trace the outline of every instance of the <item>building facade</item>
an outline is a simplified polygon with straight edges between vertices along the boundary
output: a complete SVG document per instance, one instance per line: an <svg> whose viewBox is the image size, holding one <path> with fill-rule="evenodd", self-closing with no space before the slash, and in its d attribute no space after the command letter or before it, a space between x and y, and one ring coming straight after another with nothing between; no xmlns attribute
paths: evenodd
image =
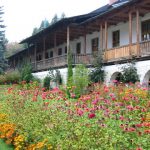
<svg viewBox="0 0 150 150"><path fill-rule="evenodd" d="M116 78L117 74L121 72L121 66L124 66L130 60L135 59L138 72L140 76L140 82L148 84L150 77L150 0L110 0L110 3L94 11L87 14L63 19L50 26L36 34L28 38L24 39L21 43L28 43L28 48L21 51L15 54L9 58L9 63L11 68L15 68L20 66L23 62L28 62L32 64L33 70L35 73L44 77L50 67L60 69L62 73L65 81L66 80L67 70L67 57L68 51L72 52L73 61L73 65L83 63L89 66L91 65L96 55L102 55L103 58L105 71L107 72L106 77L106 82L110 82Z"/></svg>

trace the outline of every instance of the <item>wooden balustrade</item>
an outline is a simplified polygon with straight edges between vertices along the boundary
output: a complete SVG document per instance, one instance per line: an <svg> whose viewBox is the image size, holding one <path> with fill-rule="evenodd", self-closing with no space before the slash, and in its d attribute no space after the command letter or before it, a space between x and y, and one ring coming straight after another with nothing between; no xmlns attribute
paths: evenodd
<svg viewBox="0 0 150 150"><path fill-rule="evenodd" d="M106 61L112 61L125 59L135 56L133 57L138 57L139 55L143 56L144 55L149 55L150 53L150 41L144 41L146 42L141 42L140 45L140 54L139 52L137 44L132 44L131 47L131 50L129 45L127 45L123 46L107 50L105 53L106 59Z"/></svg>
<svg viewBox="0 0 150 150"><path fill-rule="evenodd" d="M150 55L150 41L145 41L140 43L140 49L142 57L144 55Z"/></svg>
<svg viewBox="0 0 150 150"><path fill-rule="evenodd" d="M73 64L82 64L80 63L85 64L92 64L94 59L94 56L91 54L74 54L73 57Z"/></svg>
<svg viewBox="0 0 150 150"><path fill-rule="evenodd" d="M105 52L104 53L105 57L107 62L111 62L111 61L127 59L129 58L142 56L143 58L146 55L150 55L150 41L140 42L140 44L138 48L137 44L132 44L131 47L128 45L123 46L111 49L109 49ZM59 67L67 65L67 55L61 55L56 57L43 60L35 62L32 63L32 67L34 71L42 70L47 69L49 69L51 67ZM93 54L73 54L73 64L81 64L81 63L89 65L93 63L94 59L95 59ZM140 50L140 55L139 53Z"/></svg>

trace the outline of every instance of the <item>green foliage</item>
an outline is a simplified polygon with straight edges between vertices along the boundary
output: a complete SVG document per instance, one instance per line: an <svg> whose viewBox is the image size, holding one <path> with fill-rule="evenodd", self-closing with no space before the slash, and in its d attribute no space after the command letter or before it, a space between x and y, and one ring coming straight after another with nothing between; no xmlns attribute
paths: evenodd
<svg viewBox="0 0 150 150"><path fill-rule="evenodd" d="M99 82L103 82L104 81L105 73L103 67L103 60L101 56L103 55L99 54L100 55L96 57L93 65L94 66L94 70L93 68L89 75L90 76L90 80L95 83Z"/></svg>
<svg viewBox="0 0 150 150"><path fill-rule="evenodd" d="M52 19L50 24L54 24L59 20L57 15L56 13Z"/></svg>
<svg viewBox="0 0 150 150"><path fill-rule="evenodd" d="M7 84L12 83L19 83L21 75L20 77L20 74L18 70L8 73L5 74L6 80L6 82Z"/></svg>
<svg viewBox="0 0 150 150"><path fill-rule="evenodd" d="M59 70L55 69L55 70L51 68L50 67L48 75L44 78L43 88L44 87L47 89L54 88L50 85L50 81L51 82L55 83L55 86L58 86L62 84L62 78Z"/></svg>
<svg viewBox="0 0 150 150"><path fill-rule="evenodd" d="M120 81L124 83L131 83L129 82L134 83L138 81L139 81L139 75L137 73L137 68L136 70L135 64L136 63L132 62L130 63L124 67L122 69L122 73Z"/></svg>
<svg viewBox="0 0 150 150"><path fill-rule="evenodd" d="M18 134L24 137L26 144L34 144L36 143L45 139L47 143L53 146L53 149L66 150L70 149L73 150L119 150L127 150L131 149L135 150L140 148L146 150L150 150L149 135L149 122L150 110L148 109L150 96L149 96L146 89L139 85L131 85L127 87L122 84L117 86L109 86L97 84L94 84L94 90L91 94L83 95L78 100L72 99L67 99L65 93L64 93L58 89L51 91L44 91L33 83L30 85L30 89L26 89L25 83L20 89L16 85L4 90L4 86L0 86L0 96L2 95L0 108L0 113L6 114L8 117L6 122L15 124L17 133ZM89 117L89 114L94 114L94 117ZM38 144L41 145L41 142Z"/></svg>
<svg viewBox="0 0 150 150"><path fill-rule="evenodd" d="M50 89L50 85L51 77L50 76L46 76L44 79L43 83L43 87L45 87L48 91Z"/></svg>
<svg viewBox="0 0 150 150"><path fill-rule="evenodd" d="M0 5L0 74L2 74L5 70L7 67L7 62L4 56L5 48L6 41L5 36L5 25L3 24L3 20L1 19L3 14L4 14L3 9L2 5L1 7Z"/></svg>
<svg viewBox="0 0 150 150"><path fill-rule="evenodd" d="M32 68L30 64L27 64L23 66L20 71L21 75L21 81L26 81L28 83L34 79L34 78L32 74Z"/></svg>
<svg viewBox="0 0 150 150"><path fill-rule="evenodd" d="M15 71L4 73L6 74L0 75L0 84L8 84L19 83L20 79L20 74L18 70L15 70Z"/></svg>
<svg viewBox="0 0 150 150"><path fill-rule="evenodd" d="M67 53L68 69L67 76L67 84L69 87L72 83L73 72L72 63L73 59L72 61L72 51L69 49Z"/></svg>
<svg viewBox="0 0 150 150"><path fill-rule="evenodd" d="M76 97L79 97L80 95L85 93L86 91L86 87L88 86L89 82L89 70L84 66L86 65L80 64L81 65L76 65L73 77L73 84L75 87L75 92L74 90Z"/></svg>

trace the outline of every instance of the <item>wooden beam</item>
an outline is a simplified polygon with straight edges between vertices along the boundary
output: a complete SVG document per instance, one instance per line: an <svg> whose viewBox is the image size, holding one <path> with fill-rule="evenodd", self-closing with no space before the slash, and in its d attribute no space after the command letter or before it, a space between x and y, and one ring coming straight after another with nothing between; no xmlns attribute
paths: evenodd
<svg viewBox="0 0 150 150"><path fill-rule="evenodd" d="M54 34L54 58L57 54L57 48L56 50L57 42L57 36L55 32Z"/></svg>
<svg viewBox="0 0 150 150"><path fill-rule="evenodd" d="M86 54L86 26L84 29L84 54Z"/></svg>
<svg viewBox="0 0 150 150"><path fill-rule="evenodd" d="M130 10L129 15L129 52L131 57L132 51L131 52L132 48L131 50L132 42L132 12Z"/></svg>
<svg viewBox="0 0 150 150"><path fill-rule="evenodd" d="M105 57L104 55L106 61L107 59L107 55L106 54L108 41L108 30L107 32L108 28L107 25L108 27L107 21L105 21Z"/></svg>
<svg viewBox="0 0 150 150"><path fill-rule="evenodd" d="M140 47L139 43L140 41L139 36L140 38L139 31L140 30L139 23L140 25L139 18L139 10L137 8L136 13L136 30L137 38L136 36L137 40L137 46L138 56L140 56L141 52L140 51Z"/></svg>
<svg viewBox="0 0 150 150"><path fill-rule="evenodd" d="M35 62L33 63L35 63L34 65L35 71L37 67L35 66L37 66L36 63L37 49L37 43L35 43L34 46L35 46L34 49L34 56Z"/></svg>
<svg viewBox="0 0 150 150"><path fill-rule="evenodd" d="M100 49L102 52L103 48L103 24L100 24Z"/></svg>

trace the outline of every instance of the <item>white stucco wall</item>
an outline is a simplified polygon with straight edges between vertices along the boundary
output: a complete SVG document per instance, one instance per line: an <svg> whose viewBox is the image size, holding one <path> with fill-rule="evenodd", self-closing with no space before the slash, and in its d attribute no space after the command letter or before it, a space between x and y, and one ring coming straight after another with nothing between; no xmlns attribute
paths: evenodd
<svg viewBox="0 0 150 150"><path fill-rule="evenodd" d="M148 72L149 70L150 72L150 60L146 60L148 61L140 61L136 62L135 66L137 69L138 74L140 79L140 83L142 84L146 82L147 82L148 78L150 78L150 73L147 77L147 78L146 80L145 76ZM107 83L111 83L110 78L111 80L112 75L116 72L121 72L122 67L128 65L126 64L123 64L119 65L112 65L104 67L105 69L106 75L105 82Z"/></svg>
<svg viewBox="0 0 150 150"><path fill-rule="evenodd" d="M150 74L150 60L146 60L148 61L142 61L136 62L135 66L137 69L139 76L141 85L142 84L147 84L148 80L149 82ZM115 65L105 66L104 69L106 74L105 78L105 82L108 84L112 82L113 81L110 81L112 77L113 74L119 72L121 72L122 68L123 67L127 65L128 64L117 64L119 65ZM67 68L63 68L58 70L60 71L63 81L63 83L66 84L67 82ZM41 72L33 73L33 75L41 79L44 79L48 73L48 71L45 71Z"/></svg>
<svg viewBox="0 0 150 150"><path fill-rule="evenodd" d="M67 68L60 68L62 69L57 69L60 71L64 85L65 84L67 83ZM33 73L34 76L40 78L42 80L47 76L49 72L47 71L41 71L43 72L39 72Z"/></svg>

